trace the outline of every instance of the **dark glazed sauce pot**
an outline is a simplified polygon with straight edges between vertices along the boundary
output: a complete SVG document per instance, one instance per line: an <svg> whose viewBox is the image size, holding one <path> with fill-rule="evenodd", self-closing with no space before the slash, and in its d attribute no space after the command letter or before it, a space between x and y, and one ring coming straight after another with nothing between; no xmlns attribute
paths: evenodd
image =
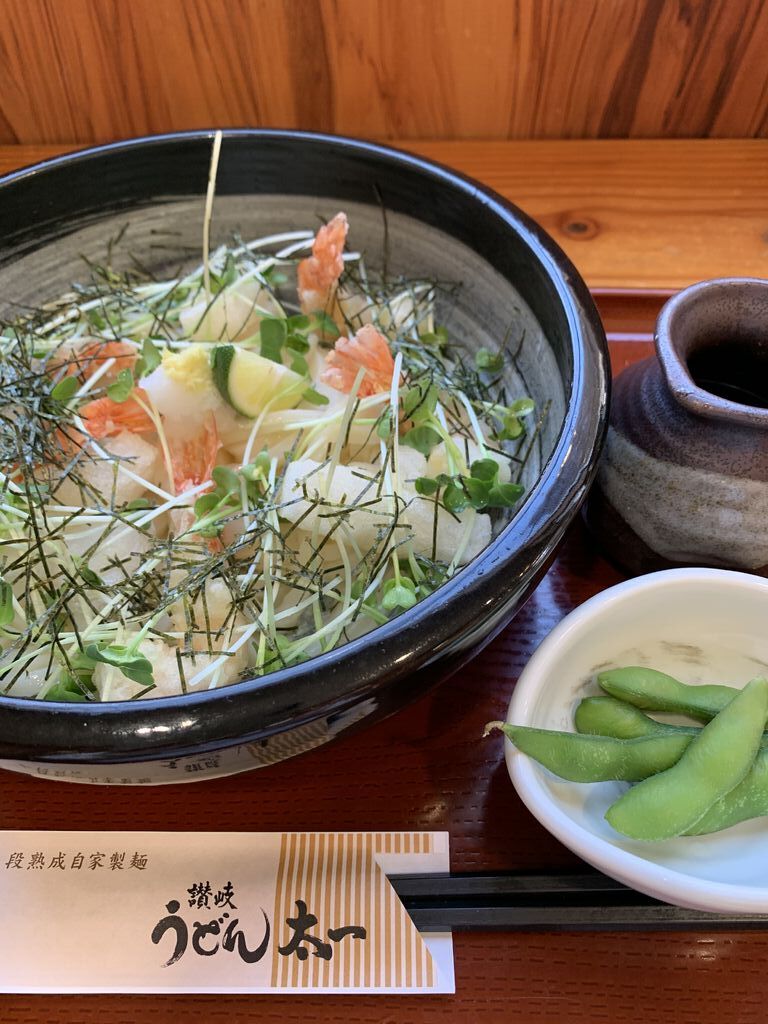
<svg viewBox="0 0 768 1024"><path fill-rule="evenodd" d="M703 282L682 291L666 304L657 321L655 356L626 369L615 382L607 442L587 511L587 521L611 558L634 574L672 566L695 565L732 568L768 575L768 280L735 278Z"/></svg>

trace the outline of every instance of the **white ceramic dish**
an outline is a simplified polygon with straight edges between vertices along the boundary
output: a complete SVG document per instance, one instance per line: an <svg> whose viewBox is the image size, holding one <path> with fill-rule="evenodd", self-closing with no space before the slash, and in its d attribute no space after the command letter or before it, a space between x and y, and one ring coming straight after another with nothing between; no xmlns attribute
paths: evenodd
<svg viewBox="0 0 768 1024"><path fill-rule="evenodd" d="M519 678L508 713L509 723L573 731L573 709L582 697L600 692L594 680L597 671L623 665L647 665L669 673L688 683L722 682L742 686L755 675L768 674L768 580L742 573L712 569L677 569L645 575L602 592L568 615L543 642ZM768 913L768 818L753 820L712 835L646 843L622 838L603 818L608 807L627 786L623 783L578 784L562 781L518 751L506 739L506 759L512 780L525 805L554 836L594 867L639 891L675 905L724 913Z"/></svg>

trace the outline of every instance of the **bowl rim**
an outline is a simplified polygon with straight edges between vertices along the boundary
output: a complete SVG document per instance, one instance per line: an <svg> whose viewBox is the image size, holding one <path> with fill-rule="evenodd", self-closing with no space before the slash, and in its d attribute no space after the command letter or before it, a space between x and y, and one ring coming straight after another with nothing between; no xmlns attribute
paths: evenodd
<svg viewBox="0 0 768 1024"><path fill-rule="evenodd" d="M768 913L768 884L763 888L700 879L623 849L590 832L567 815L543 784L547 772L530 759L518 754L511 741L504 739L506 765L518 795L531 813L550 833L589 864L630 887L671 904L693 909L724 913ZM685 589L693 586L744 590L768 595L768 579L732 570L693 567L663 570L627 580L601 591L568 614L547 636L526 665L517 682L507 713L506 721L529 725L532 706L545 682L548 670L559 657L558 650L616 605L632 603L637 595L669 586Z"/></svg>
<svg viewBox="0 0 768 1024"><path fill-rule="evenodd" d="M573 374L561 431L539 477L513 519L481 554L432 594L404 614L350 642L299 665L214 690L145 700L72 705L10 697L0 700L0 757L34 757L46 760L88 760L106 764L107 758L94 752L92 732L96 717L105 720L104 733L110 733L109 761L158 758L205 749L217 749L309 722L328 710L342 711L375 692L384 677L390 684L438 659L458 630L470 631L505 599L504 569L514 556L525 556L530 573L541 576L595 475L598 455L606 432L610 380L607 344L601 321L587 287L566 255L544 230L511 202L469 177L420 156L374 142L326 133L265 129L227 129L222 131L225 144L239 139L299 143L340 149L347 156L373 158L385 173L388 166L403 168L456 194L458 201L483 204L508 232L515 233L541 265L567 323ZM142 150L148 157L166 147L213 139L213 128L138 137L66 153L0 177L0 194L24 189L27 182L50 178L50 187L74 165L97 165L104 156ZM306 713L256 729L248 720L249 697L269 695L290 681L313 682L318 690L318 703ZM246 720L236 729L228 713L210 717L204 745L197 737L189 746L176 738L192 720L190 714L211 715L215 706L227 706L236 701ZM384 674L363 661L365 652L387 656L391 664ZM42 724L57 719L66 722L66 732ZM317 688L317 676L333 676ZM453 615L434 615L442 607ZM567 459L570 475L560 471ZM66 734L63 754L59 743Z"/></svg>

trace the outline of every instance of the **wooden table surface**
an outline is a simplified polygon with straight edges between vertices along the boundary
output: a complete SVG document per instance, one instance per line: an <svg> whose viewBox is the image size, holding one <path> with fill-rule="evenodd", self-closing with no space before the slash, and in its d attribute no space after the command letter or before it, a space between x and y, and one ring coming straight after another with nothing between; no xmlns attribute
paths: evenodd
<svg viewBox="0 0 768 1024"><path fill-rule="evenodd" d="M548 574L513 623L463 671L427 697L384 722L300 758L248 774L181 787L159 788L78 787L0 772L0 799L4 827L18 829L304 830L448 829L453 871L574 868L580 863L530 816L511 787L498 738L480 740L483 723L504 714L517 677L536 646L567 612L623 576L603 560L577 521ZM722 1020L763 1024L768 993L768 932L696 932L643 934L479 933L455 935L457 993L452 997L247 997L225 996L143 997L0 997L2 1024L131 1024L151 1018L154 1023L356 1021L372 1024L489 1020L542 1021L705 1024ZM653 321L666 292L694 280L723 275L768 276L768 142L757 141L633 142L425 143L408 147L479 177L536 216L568 252L595 293L609 334L614 371L649 353ZM0 173L55 154L51 147L0 147Z"/></svg>

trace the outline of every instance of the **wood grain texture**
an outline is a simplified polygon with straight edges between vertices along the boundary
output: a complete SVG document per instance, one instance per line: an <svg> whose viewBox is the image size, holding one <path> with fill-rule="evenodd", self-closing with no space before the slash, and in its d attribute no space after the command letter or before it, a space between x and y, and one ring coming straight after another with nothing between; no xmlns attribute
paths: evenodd
<svg viewBox="0 0 768 1024"><path fill-rule="evenodd" d="M592 289L616 288L675 289L700 280L723 276L768 276L768 140L588 140L584 141L464 142L402 142L407 148L473 176L504 195L534 217L565 250ZM0 147L0 174L52 156L66 148L46 146Z"/></svg>
<svg viewBox="0 0 768 1024"><path fill-rule="evenodd" d="M655 289L677 287L716 276L768 276L768 143L764 140L591 140L514 143L451 142L407 144L425 155L454 166L488 184L532 215L568 253L591 287L638 287Z"/></svg>
<svg viewBox="0 0 768 1024"><path fill-rule="evenodd" d="M768 934L716 933L603 934L459 934L454 937L457 991L455 996L370 996L356 997L189 995L172 997L134 996L0 997L3 1024L478 1024L655 1024L765 1024L765 1004L768 997L768 976L763 967L768 954Z"/></svg>
<svg viewBox="0 0 768 1024"><path fill-rule="evenodd" d="M768 84L765 72L768 7L762 0L203 0L201 0L0 0L0 142L95 142L138 134L213 125L298 127L385 138L764 137L768 128Z"/></svg>

